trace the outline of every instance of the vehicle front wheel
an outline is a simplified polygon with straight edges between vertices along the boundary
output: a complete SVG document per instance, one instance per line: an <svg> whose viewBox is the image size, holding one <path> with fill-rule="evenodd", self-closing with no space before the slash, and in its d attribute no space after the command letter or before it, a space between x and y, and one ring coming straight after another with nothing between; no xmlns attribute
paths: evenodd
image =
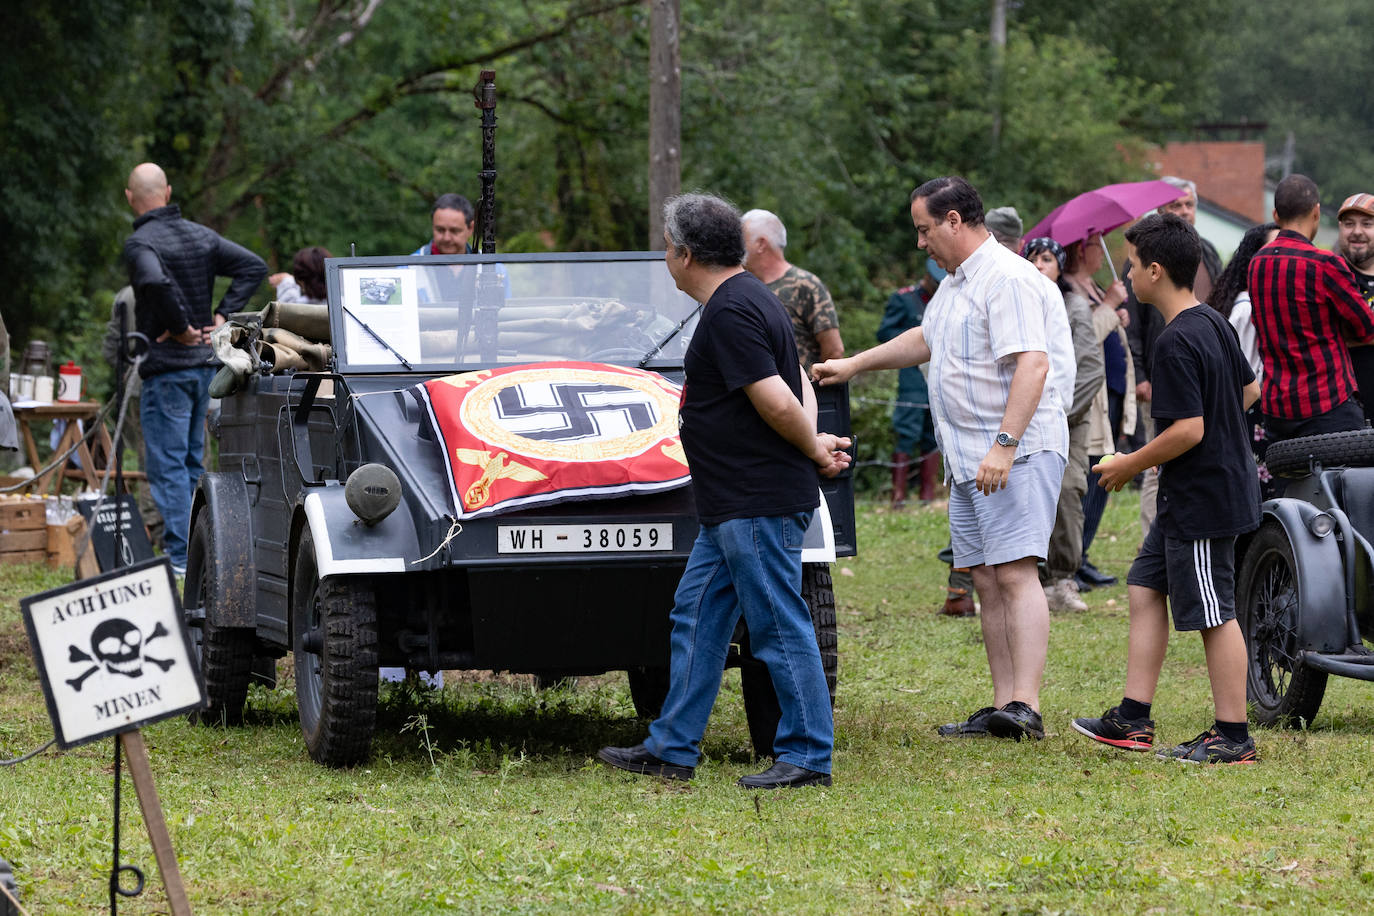
<svg viewBox="0 0 1374 916"><path fill-rule="evenodd" d="M1322 703L1328 675L1302 664L1298 656L1298 626L1302 611L1297 586L1296 567L1291 547L1281 524L1267 520L1255 535L1247 551L1237 583L1237 611L1247 650L1247 690L1256 723L1268 726L1294 726L1310 724Z"/></svg>
<svg viewBox="0 0 1374 916"><path fill-rule="evenodd" d="M293 648L298 710L304 739L312 759L331 767L348 767L367 759L376 722L378 687L376 600L371 581L357 577L332 577L322 582L318 575L312 536L308 528L302 533L292 583L292 610Z"/></svg>
<svg viewBox="0 0 1374 916"><path fill-rule="evenodd" d="M213 527L208 509L198 514L189 540L183 606L192 643L205 683L207 706L190 714L191 721L207 725L241 725L252 670L255 633L250 627L224 627L215 624L217 604L224 600L228 571L219 568L215 558Z"/></svg>

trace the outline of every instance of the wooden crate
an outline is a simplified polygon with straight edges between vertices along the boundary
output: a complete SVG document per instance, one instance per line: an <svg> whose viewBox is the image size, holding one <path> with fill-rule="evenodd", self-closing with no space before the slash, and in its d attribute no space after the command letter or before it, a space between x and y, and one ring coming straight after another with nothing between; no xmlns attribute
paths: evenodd
<svg viewBox="0 0 1374 916"><path fill-rule="evenodd" d="M23 563L44 562L47 554L46 508L43 499L22 497L0 498L0 563Z"/></svg>
<svg viewBox="0 0 1374 916"><path fill-rule="evenodd" d="M85 536L87 528L85 520L81 515L75 515L64 525L48 525L45 530L46 542L46 549L40 558L45 557L48 566L55 569L64 567L73 568L76 579L83 579L97 574L99 569L94 550ZM77 544L85 541L85 549L78 563L75 549Z"/></svg>

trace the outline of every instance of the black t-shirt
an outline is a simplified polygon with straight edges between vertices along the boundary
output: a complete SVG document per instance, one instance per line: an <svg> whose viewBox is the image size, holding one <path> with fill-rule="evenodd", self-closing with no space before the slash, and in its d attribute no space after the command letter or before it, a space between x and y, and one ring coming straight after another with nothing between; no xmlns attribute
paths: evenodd
<svg viewBox="0 0 1374 916"><path fill-rule="evenodd" d="M790 320L779 299L752 274L743 272L723 281L707 303L685 356L686 384L680 413L682 439L692 476L695 500L700 520L707 525L739 518L786 515L818 506L818 473L814 462L765 423L742 388L747 385L778 374L800 400L802 380Z"/></svg>
<svg viewBox="0 0 1374 916"><path fill-rule="evenodd" d="M1255 378L1232 327L1216 310L1201 305L1181 311L1160 333L1153 352L1152 411L1160 435L1176 420L1201 416L1204 421L1204 437L1196 446L1160 466L1158 517L1165 533L1188 540L1230 536L1253 530L1260 522L1260 495L1250 427L1244 416L1242 388Z"/></svg>

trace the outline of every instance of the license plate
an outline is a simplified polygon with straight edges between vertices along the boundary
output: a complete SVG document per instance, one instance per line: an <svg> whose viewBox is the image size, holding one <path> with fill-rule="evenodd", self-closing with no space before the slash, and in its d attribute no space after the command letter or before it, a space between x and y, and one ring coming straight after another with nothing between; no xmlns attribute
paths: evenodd
<svg viewBox="0 0 1374 916"><path fill-rule="evenodd" d="M577 553L667 551L672 549L672 523L648 523L638 524L498 526L498 553Z"/></svg>

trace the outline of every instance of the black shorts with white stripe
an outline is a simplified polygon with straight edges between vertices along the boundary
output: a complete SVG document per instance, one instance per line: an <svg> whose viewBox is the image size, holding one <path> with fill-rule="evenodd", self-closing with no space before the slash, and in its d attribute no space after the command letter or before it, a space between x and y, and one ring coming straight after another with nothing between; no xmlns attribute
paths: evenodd
<svg viewBox="0 0 1374 916"><path fill-rule="evenodd" d="M1128 584L1143 586L1167 594L1175 628L1178 632L1210 629L1236 617L1234 586L1234 536L1196 540L1179 539L1162 533L1157 520L1151 527L1127 577Z"/></svg>

